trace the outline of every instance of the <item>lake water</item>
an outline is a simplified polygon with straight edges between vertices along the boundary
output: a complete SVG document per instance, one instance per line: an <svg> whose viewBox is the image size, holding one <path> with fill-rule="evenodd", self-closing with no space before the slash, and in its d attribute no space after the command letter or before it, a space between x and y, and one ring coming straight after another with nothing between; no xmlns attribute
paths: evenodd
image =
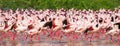
<svg viewBox="0 0 120 46"><path fill-rule="evenodd" d="M14 33L7 33L9 34L0 33L0 46L120 46L120 43L116 37L104 36L106 37L102 36L98 38L100 39L94 37L94 39L91 38L91 40L89 36L87 37L89 37L88 40L85 36L84 38L85 35L79 35L79 38L77 39L70 39L70 37L67 37L65 36L60 39L58 38L52 39L49 37L46 36L48 35L34 35L33 37L23 34L17 35ZM113 40L110 39L113 38Z"/></svg>

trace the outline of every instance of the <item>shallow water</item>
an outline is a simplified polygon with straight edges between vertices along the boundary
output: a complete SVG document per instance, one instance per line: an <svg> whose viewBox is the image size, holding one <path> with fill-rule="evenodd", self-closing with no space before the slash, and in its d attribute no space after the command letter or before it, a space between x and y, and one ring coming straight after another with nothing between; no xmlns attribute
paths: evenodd
<svg viewBox="0 0 120 46"><path fill-rule="evenodd" d="M68 37L64 36L60 39L52 39L49 37L47 37L47 32L46 35L40 34L42 35L34 35L33 37L29 36L25 35L27 34L22 34L18 35L13 33L9 33L5 34L4 33L0 33L0 46L120 46L119 42L120 43L119 41L118 43L118 39L115 37L114 36L112 41L110 36L103 37L105 36L101 36L99 39L94 37L96 39L91 39L93 40L89 39L92 38L90 36L92 35L88 36L88 39L84 39L87 37L83 37L86 35L80 35L78 39L73 39L75 40L71 39L73 40L69 39L72 37Z"/></svg>
<svg viewBox="0 0 120 46"><path fill-rule="evenodd" d="M23 42L19 41L10 41L6 39L7 40L2 41L2 44L1 42L0 46L119 46L120 44L115 43L111 43L111 42L105 40L96 42L87 42L83 41L75 42L59 42L53 41L55 42L51 41L53 42L47 41L49 42L42 42L44 41L40 42L32 42L32 43L21 41Z"/></svg>
<svg viewBox="0 0 120 46"><path fill-rule="evenodd" d="M113 42L109 40L101 40L103 39L99 40L96 40L91 42L89 41L84 40L72 41L60 41L56 40L44 39L39 40L41 41L37 40L33 40L31 41L30 39L26 39L25 41L25 39L15 40L7 39L3 39L1 42L0 46L119 46L120 44L116 42Z"/></svg>

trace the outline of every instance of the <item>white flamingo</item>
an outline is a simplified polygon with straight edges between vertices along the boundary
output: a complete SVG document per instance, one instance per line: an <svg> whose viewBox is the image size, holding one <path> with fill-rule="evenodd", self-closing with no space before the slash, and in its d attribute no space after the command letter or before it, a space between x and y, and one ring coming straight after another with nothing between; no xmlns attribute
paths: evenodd
<svg viewBox="0 0 120 46"><path fill-rule="evenodd" d="M7 22L7 26L9 26L3 30L6 32L9 31L13 25L14 23L13 24L12 20L8 20Z"/></svg>
<svg viewBox="0 0 120 46"><path fill-rule="evenodd" d="M54 31L58 31L56 30L62 29L62 25L63 25L62 23L62 19L60 18L56 18L54 22L56 26L57 27L53 28Z"/></svg>
<svg viewBox="0 0 120 46"><path fill-rule="evenodd" d="M2 17L0 17L0 31L4 31L5 23L4 18Z"/></svg>
<svg viewBox="0 0 120 46"><path fill-rule="evenodd" d="M29 24L27 20L21 20L21 18L16 22L17 28L15 30L19 33L23 31L27 30L28 26L28 24Z"/></svg>
<svg viewBox="0 0 120 46"><path fill-rule="evenodd" d="M78 26L76 30L74 31L77 32L82 33L86 30L87 26L85 24L84 19L79 19L78 23L77 21L77 26Z"/></svg>
<svg viewBox="0 0 120 46"><path fill-rule="evenodd" d="M27 31L28 34L33 35L41 32L39 29L41 28L41 24L39 20L36 19L34 23L32 24L33 26L33 28Z"/></svg>
<svg viewBox="0 0 120 46"><path fill-rule="evenodd" d="M68 29L65 29L64 32L68 33L72 31L75 31L75 28L76 28L76 23L75 22L70 22L68 21L68 23L71 23L67 25L65 25L65 26L69 26L67 27ZM64 26L64 25L63 26Z"/></svg>
<svg viewBox="0 0 120 46"><path fill-rule="evenodd" d="M113 25L113 28L112 26L113 30L112 28L111 30L106 33L107 34L114 35L119 33L118 25Z"/></svg>

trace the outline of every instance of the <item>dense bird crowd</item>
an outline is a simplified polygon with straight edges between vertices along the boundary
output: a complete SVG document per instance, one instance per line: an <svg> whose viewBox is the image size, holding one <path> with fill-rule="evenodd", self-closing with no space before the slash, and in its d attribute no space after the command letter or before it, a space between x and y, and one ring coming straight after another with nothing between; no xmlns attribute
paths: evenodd
<svg viewBox="0 0 120 46"><path fill-rule="evenodd" d="M80 10L72 9L66 10L62 8L63 9L54 10L50 9L42 10L26 9L22 10L24 9L8 10L0 10L0 31L5 32L11 31L12 32L20 33L24 32L29 34L32 35L39 33L40 33L45 29L55 31L61 31L67 33L72 32L84 34L88 33L92 33L99 32L100 29L105 29L105 34L108 35L108 34L111 35L119 34L120 32L120 9L114 10L108 10L102 9L94 11L89 9L90 10Z"/></svg>

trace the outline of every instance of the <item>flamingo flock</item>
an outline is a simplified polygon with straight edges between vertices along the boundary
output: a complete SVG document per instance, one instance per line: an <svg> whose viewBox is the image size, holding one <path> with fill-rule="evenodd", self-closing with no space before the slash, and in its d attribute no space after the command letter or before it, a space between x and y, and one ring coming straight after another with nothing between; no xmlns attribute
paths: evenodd
<svg viewBox="0 0 120 46"><path fill-rule="evenodd" d="M100 9L95 11L90 9L88 10L78 10L71 8L73 9L66 10L62 8L62 9L53 10L51 9L42 10L28 9L22 9L10 10L12 9L6 10L0 10L0 32L15 32L17 34L25 33L32 36L42 33L44 33L44 35L48 35L47 36L52 38L53 37L57 37L59 39L64 36L68 37L69 38L74 38L74 36L77 40L79 38L77 37L82 37L81 35L85 36L91 34L96 34L96 36L108 35L115 36L119 36L120 34L120 9L110 10ZM100 33L102 32L102 34L99 34ZM98 33L99 35L97 35ZM49 34L46 34L47 33Z"/></svg>

